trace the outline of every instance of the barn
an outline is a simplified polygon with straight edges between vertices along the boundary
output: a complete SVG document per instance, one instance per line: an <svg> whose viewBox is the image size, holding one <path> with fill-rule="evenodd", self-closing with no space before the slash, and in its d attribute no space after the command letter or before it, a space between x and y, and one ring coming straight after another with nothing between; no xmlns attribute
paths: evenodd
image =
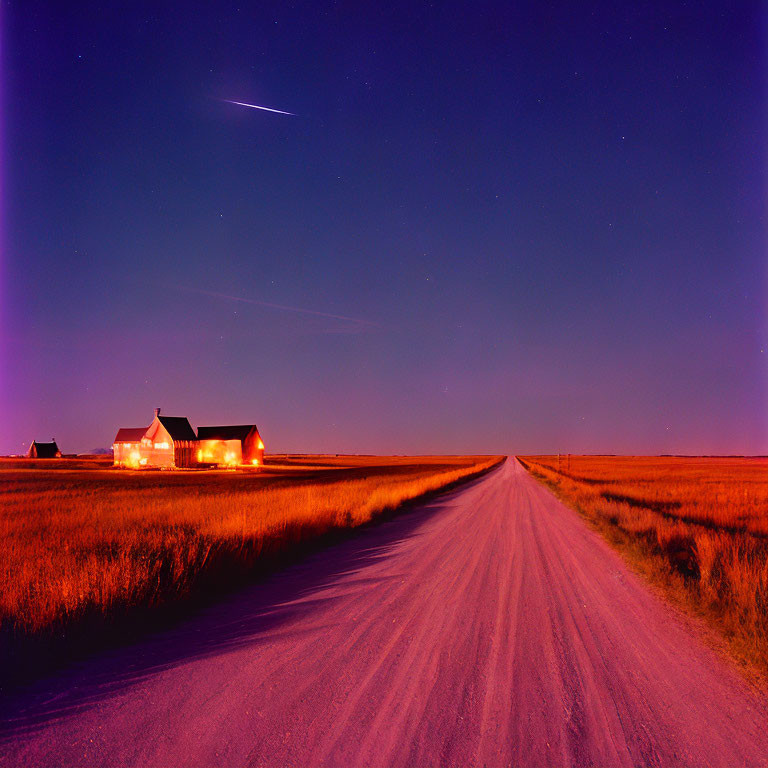
<svg viewBox="0 0 768 768"><path fill-rule="evenodd" d="M197 436L186 417L161 416L160 408L156 408L152 423L147 428L120 428L113 444L114 465L138 468L139 467L181 468L194 466L196 462Z"/></svg>
<svg viewBox="0 0 768 768"><path fill-rule="evenodd" d="M51 442L44 442L32 441L27 453L27 457L32 458L61 458L62 455L54 438Z"/></svg>
<svg viewBox="0 0 768 768"><path fill-rule="evenodd" d="M236 465L242 464L262 465L264 457L264 445L256 425L235 425L231 426L216 426L198 427L198 450L197 457L199 464Z"/></svg>

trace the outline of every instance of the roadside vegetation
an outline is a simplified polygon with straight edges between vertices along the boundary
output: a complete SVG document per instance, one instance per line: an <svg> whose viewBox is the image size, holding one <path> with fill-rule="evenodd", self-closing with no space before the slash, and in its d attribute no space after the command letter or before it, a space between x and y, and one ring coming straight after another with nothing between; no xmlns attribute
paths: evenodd
<svg viewBox="0 0 768 768"><path fill-rule="evenodd" d="M724 635L736 657L768 674L768 458L611 457L579 456L519 456L524 466L584 516L646 576L678 602L702 616Z"/></svg>
<svg viewBox="0 0 768 768"><path fill-rule="evenodd" d="M9 460L0 461L0 635L15 645L26 637L60 632L84 617L108 618L142 607L172 603L193 594L198 586L230 585L245 578L266 561L274 563L325 535L362 525L408 501L480 474L501 461L503 457L278 457L261 472L139 472L111 469L89 469L81 462L68 469L65 460L55 462L50 469Z"/></svg>

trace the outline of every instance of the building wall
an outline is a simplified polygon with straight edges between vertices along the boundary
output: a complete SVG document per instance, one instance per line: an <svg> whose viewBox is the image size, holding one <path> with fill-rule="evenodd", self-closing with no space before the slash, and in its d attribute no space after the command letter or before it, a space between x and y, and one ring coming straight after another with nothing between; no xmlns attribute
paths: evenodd
<svg viewBox="0 0 768 768"><path fill-rule="evenodd" d="M243 462L241 440L200 440L198 443L197 459L199 463L207 464L228 465L237 465Z"/></svg>
<svg viewBox="0 0 768 768"><path fill-rule="evenodd" d="M143 466L157 467L162 468L171 468L176 466L174 444L166 432L166 436L156 434L155 441L147 438L143 438L140 450Z"/></svg>
<svg viewBox="0 0 768 768"><path fill-rule="evenodd" d="M170 440L154 442L144 437L141 442L127 443L115 443L113 447L114 465L134 468L153 467L167 468L176 466L175 459L174 445Z"/></svg>
<svg viewBox="0 0 768 768"><path fill-rule="evenodd" d="M174 459L175 466L181 468L189 468L198 465L197 456L198 441L177 441L173 443Z"/></svg>
<svg viewBox="0 0 768 768"><path fill-rule="evenodd" d="M113 446L113 461L115 466L120 466L124 467L131 466L138 466L139 462L140 454L138 449L139 443L115 443Z"/></svg>
<svg viewBox="0 0 768 768"><path fill-rule="evenodd" d="M247 464L253 464L255 460L261 466L264 460L264 445L258 432L254 429L249 434L244 442L243 455L243 462Z"/></svg>
<svg viewBox="0 0 768 768"><path fill-rule="evenodd" d="M176 466L175 457L174 443L169 433L155 416L142 441L142 457L147 459L146 465L160 467L171 467Z"/></svg>

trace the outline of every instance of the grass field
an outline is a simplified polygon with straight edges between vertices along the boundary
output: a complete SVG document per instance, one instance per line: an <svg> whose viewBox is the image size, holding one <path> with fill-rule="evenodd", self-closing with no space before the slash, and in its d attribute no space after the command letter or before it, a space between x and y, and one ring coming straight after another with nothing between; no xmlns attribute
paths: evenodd
<svg viewBox="0 0 768 768"><path fill-rule="evenodd" d="M0 629L6 638L55 632L87 616L109 617L136 607L155 606L190 595L202 583L231 583L248 575L265 557L273 559L327 533L361 525L407 501L479 473L499 462L501 457L391 457L273 456L262 471L166 472L109 469L106 459L78 459L35 462L19 459L0 460Z"/></svg>
<svg viewBox="0 0 768 768"><path fill-rule="evenodd" d="M667 594L704 617L725 636L736 656L768 674L768 458L590 457L525 456L520 458L531 473L549 485L561 498L582 513L650 579L665 590Z"/></svg>

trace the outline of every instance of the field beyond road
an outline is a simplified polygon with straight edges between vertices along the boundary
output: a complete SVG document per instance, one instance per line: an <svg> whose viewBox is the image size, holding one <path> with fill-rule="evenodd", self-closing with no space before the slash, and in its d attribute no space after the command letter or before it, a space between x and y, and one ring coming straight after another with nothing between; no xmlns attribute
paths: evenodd
<svg viewBox="0 0 768 768"><path fill-rule="evenodd" d="M735 657L768 674L768 458L720 457L521 456L529 470L581 513L647 577L677 602L708 620L726 638Z"/></svg>
<svg viewBox="0 0 768 768"><path fill-rule="evenodd" d="M17 645L27 636L56 633L85 618L111 618L138 608L178 601L202 586L230 585L245 577L265 559L277 560L302 545L332 532L364 525L388 509L486 470L503 457L378 457L276 456L260 471L165 472L119 470L103 466L104 460L0 460L0 630L3 641Z"/></svg>
<svg viewBox="0 0 768 768"><path fill-rule="evenodd" d="M768 751L768 699L702 640L705 629L655 596L598 534L511 459L483 477L384 521L234 594L170 629L79 664L0 702L0 767L110 768L343 766L353 768L405 768L443 766L574 768L660 766L679 768L765 768Z"/></svg>

